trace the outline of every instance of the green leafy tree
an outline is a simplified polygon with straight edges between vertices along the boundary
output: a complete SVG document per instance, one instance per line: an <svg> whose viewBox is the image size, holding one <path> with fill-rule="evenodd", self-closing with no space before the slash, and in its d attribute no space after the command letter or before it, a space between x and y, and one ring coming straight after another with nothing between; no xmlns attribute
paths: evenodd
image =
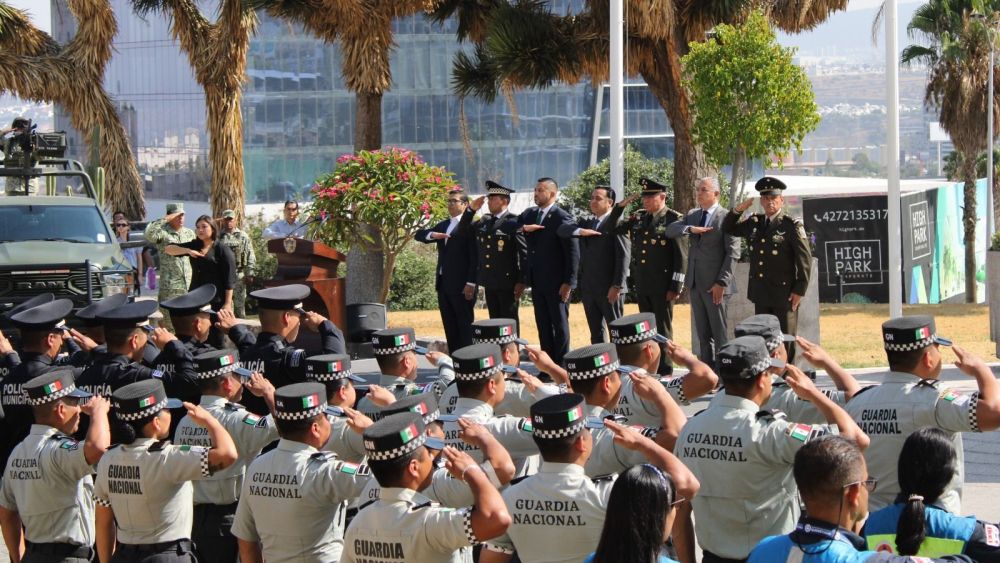
<svg viewBox="0 0 1000 563"><path fill-rule="evenodd" d="M801 151L801 143L806 134L815 129L820 121L810 81L803 70L793 62L794 49L780 46L766 16L755 10L741 25L721 24L715 27L714 35L704 42L690 44L690 53L681 58L685 75L684 82L691 92L694 117L693 134L711 164L719 168L731 163L730 201L741 200L748 160L775 157L779 165L792 148Z"/></svg>
<svg viewBox="0 0 1000 563"><path fill-rule="evenodd" d="M598 185L610 185L610 160L606 158L587 169L574 179L560 192L561 204L579 218L590 214L589 202L593 188ZM625 154L624 162L625 178L625 194L622 198L641 192L639 181L643 178L649 178L669 186L673 182L674 170L673 163L667 159L650 159L628 145ZM672 203L668 193L668 206Z"/></svg>
<svg viewBox="0 0 1000 563"><path fill-rule="evenodd" d="M397 257L412 240L416 231L427 226L433 219L446 216L446 199L449 191L461 188L444 168L429 165L416 153L395 146L373 151L364 151L339 157L334 172L318 179L312 190L316 197L311 212L330 219L323 224L317 224L312 234L325 243L335 246L363 245L384 256L383 273L379 284L378 301L384 303L387 298ZM358 228L360 224L368 225L369 229Z"/></svg>

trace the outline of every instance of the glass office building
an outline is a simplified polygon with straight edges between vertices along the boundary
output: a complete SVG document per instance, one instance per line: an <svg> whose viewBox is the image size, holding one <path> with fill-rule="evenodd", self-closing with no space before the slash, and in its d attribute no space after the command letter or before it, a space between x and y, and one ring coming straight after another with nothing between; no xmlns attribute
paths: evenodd
<svg viewBox="0 0 1000 563"><path fill-rule="evenodd" d="M513 107L502 98L489 105L470 98L464 103L472 154L463 144L459 101L450 91L453 54L466 47L456 41L454 22L436 25L420 15L395 21L396 48L392 58L393 88L383 96L383 144L401 146L419 152L428 162L448 168L462 185L478 188L488 178L520 190L531 189L539 176L550 176L565 184L607 151L607 89L584 83L573 85L558 84L547 90L516 93ZM345 86L340 73L341 59L337 45L328 45L294 25L264 16L250 44L243 102L247 202L281 200L308 187L316 177L331 170L337 157L352 150L354 121L354 96ZM201 199L207 191L204 171L209 140L205 127L204 98L184 55L171 37L167 19L154 14L143 19L132 13L127 0L111 0L119 23L114 55L105 74L105 85L127 120L140 167L147 178L147 196ZM636 136L635 143L652 156L672 156L672 143L663 111L643 86L628 87L626 132ZM61 1L53 0L53 34L61 43L72 36L75 22ZM56 128L71 129L57 107ZM567 10L583 0L564 0L556 8ZM215 12L212 2L200 2L207 14ZM82 145L75 134L70 142L77 151Z"/></svg>

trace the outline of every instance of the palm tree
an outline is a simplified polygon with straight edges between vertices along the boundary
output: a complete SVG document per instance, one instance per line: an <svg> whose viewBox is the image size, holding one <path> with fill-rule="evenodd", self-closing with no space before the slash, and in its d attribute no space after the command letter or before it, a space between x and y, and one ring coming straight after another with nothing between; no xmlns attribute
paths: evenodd
<svg viewBox="0 0 1000 563"><path fill-rule="evenodd" d="M573 82L586 78L599 83L608 78L609 5L607 1L584 0L582 11L564 16L552 13L550 5L542 0L517 0L512 3L499 0L443 0L433 17L441 21L454 16L458 18L458 39L472 41L477 46L473 54L461 53L456 57L453 72L454 89L459 96L474 96L490 102L504 89L545 88L556 81ZM762 9L774 26L786 31L797 32L812 28L825 20L832 12L846 7L847 0L780 1L742 0L626 0L626 72L642 76L666 113L675 136L674 207L684 210L694 207L694 187L696 179L711 173L707 160L693 138L690 93L683 87L681 57L688 53L688 42L704 40L706 33L718 23L742 23L754 7Z"/></svg>
<svg viewBox="0 0 1000 563"><path fill-rule="evenodd" d="M78 23L77 34L64 45L58 44L50 35L35 28L25 13L0 2L0 90L8 91L24 99L57 103L65 109L73 126L88 139L97 131L100 160L107 173L106 204L112 209L123 211L131 220L143 219L145 211L141 180L131 151L129 139L109 96L102 86L105 67L112 54L112 40L117 31L117 24L108 0L68 0L68 7Z"/></svg>
<svg viewBox="0 0 1000 563"><path fill-rule="evenodd" d="M966 301L975 304L977 288L975 276L976 186L976 158L987 146L987 103L993 103L995 116L1000 110L996 100L987 100L987 82L991 44L991 27L996 27L1000 0L931 0L916 10L908 28L909 35L924 38L930 45L911 44L902 51L902 63L924 62L929 67L929 74L924 103L937 109L942 128L948 132L956 149L962 156L959 162L959 176L964 182L963 228L964 232ZM986 22L972 16L977 5L990 15Z"/></svg>
<svg viewBox="0 0 1000 563"><path fill-rule="evenodd" d="M130 0L134 9L140 16L156 12L171 18L171 32L185 53L205 94L208 133L210 139L209 158L211 165L211 191L210 202L214 216L219 216L223 210L232 209L237 212L237 221L242 221L245 204L245 188L243 158L243 119L241 110L242 88L245 76L249 43L258 23L255 11L241 0L220 0L217 20L211 23L202 13L195 0Z"/></svg>

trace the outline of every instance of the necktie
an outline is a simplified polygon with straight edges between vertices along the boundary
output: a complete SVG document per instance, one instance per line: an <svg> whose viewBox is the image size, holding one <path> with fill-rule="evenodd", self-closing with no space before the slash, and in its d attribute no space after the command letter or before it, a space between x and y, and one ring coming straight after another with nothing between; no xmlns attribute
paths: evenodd
<svg viewBox="0 0 1000 563"><path fill-rule="evenodd" d="M542 224L543 220L545 216L545 210L540 208L538 213L537 224Z"/></svg>
<svg viewBox="0 0 1000 563"><path fill-rule="evenodd" d="M765 218L765 221L764 226L765 230L768 230L770 226L770 220L769 218Z"/></svg>
<svg viewBox="0 0 1000 563"><path fill-rule="evenodd" d="M709 215L709 211L707 210L703 210L703 211L700 224L701 227L706 227L708 222Z"/></svg>

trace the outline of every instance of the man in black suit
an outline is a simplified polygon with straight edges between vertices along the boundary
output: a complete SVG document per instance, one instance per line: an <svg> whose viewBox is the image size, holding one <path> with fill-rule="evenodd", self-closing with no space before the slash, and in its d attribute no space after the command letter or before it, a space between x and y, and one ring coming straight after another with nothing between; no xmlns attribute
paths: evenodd
<svg viewBox="0 0 1000 563"><path fill-rule="evenodd" d="M572 220L569 214L555 204L558 193L558 185L552 178L539 178L534 190L535 206L524 211L519 218L519 223L525 235L528 251L527 265L522 283L532 288L532 299L541 348L558 364L562 362L563 357L569 348L568 310L571 290L576 286L579 255L579 245L576 238L560 238L557 233L560 227ZM523 291L523 284L519 289Z"/></svg>
<svg viewBox="0 0 1000 563"><path fill-rule="evenodd" d="M440 222L432 228L419 230L414 239L423 243L433 243L437 245L438 258L435 283L441 316L449 349L453 351L472 344L472 323L474 319L474 306L476 294L477 260L475 242L471 234L457 229L461 217L468 205L468 196L459 189L448 193L448 210L450 218Z"/></svg>
<svg viewBox="0 0 1000 563"><path fill-rule="evenodd" d="M518 231L518 221L519 215L508 210L512 190L492 181L486 181L487 194L473 200L462 216L458 229L464 233L471 227L477 242L478 252L478 284L484 287L486 302L490 318L511 318L519 322L518 307L522 292L515 292L515 286L521 282L523 265L527 259L527 249L524 234ZM486 201L489 213L474 221L474 217Z"/></svg>
<svg viewBox="0 0 1000 563"><path fill-rule="evenodd" d="M674 239L687 237L689 244L687 274L685 280L690 290L691 314L699 345L699 360L714 367L715 354L727 341L726 301L736 290L733 280L733 268L739 253L739 239L722 231L722 223L729 211L719 205L720 189L717 179L710 177L700 178L696 186L696 199L698 206L687 213L683 220L671 223L666 230L667 237Z"/></svg>
<svg viewBox="0 0 1000 563"><path fill-rule="evenodd" d="M559 228L558 235L563 238L580 237L579 290L591 337L591 343L606 342L605 323L610 323L623 315L623 295L627 291L626 280L628 276L631 251L631 242L627 234L613 234L613 226L607 223L615 202L614 192L607 186L596 186L592 192L589 206L594 216L578 223L568 223Z"/></svg>

